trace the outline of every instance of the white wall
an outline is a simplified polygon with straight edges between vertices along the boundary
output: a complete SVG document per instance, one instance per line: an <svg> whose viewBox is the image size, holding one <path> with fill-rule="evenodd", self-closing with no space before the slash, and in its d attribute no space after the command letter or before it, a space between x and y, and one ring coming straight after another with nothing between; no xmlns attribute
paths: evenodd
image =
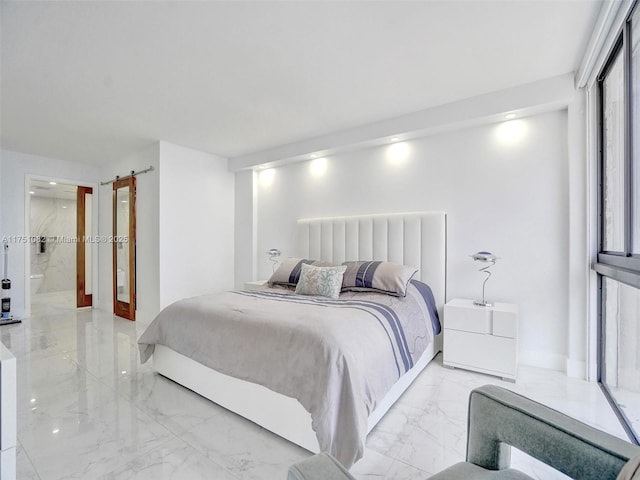
<svg viewBox="0 0 640 480"><path fill-rule="evenodd" d="M25 235L29 230L25 222L29 218L25 213L25 205L28 200L25 188L27 175L55 180L61 183L70 183L90 186L99 181L99 169L92 165L49 158L6 150L0 150L1 161L0 166L0 181L1 201L0 230L4 236ZM27 314L28 308L26 298L29 288L27 281L29 266L25 264L25 254L27 245L23 243L10 243L9 277L12 281L12 313L19 317Z"/></svg>
<svg viewBox="0 0 640 480"><path fill-rule="evenodd" d="M257 197L255 193L256 187L256 173L252 170L238 172L235 176L235 230L234 234L235 240L235 275L234 288L242 289L245 281L257 280L256 218L255 214Z"/></svg>
<svg viewBox="0 0 640 480"><path fill-rule="evenodd" d="M124 177L132 171L140 171L152 166L156 170L137 176L136 195L136 290L137 299L136 320L151 321L159 310L159 172L158 172L160 143L156 142L121 159L103 166L100 171L102 181L111 180L117 176ZM113 303L112 244L99 244L99 264L100 280L99 284L100 298L99 307L107 311L113 311ZM112 202L113 188L111 184L99 187L100 210L99 215L99 231L102 236L112 235Z"/></svg>
<svg viewBox="0 0 640 480"><path fill-rule="evenodd" d="M160 220L159 225L160 247L160 309L178 299L233 288L234 272L234 175L227 170L227 159L165 142L160 142Z"/></svg>
<svg viewBox="0 0 640 480"><path fill-rule="evenodd" d="M227 170L227 159L163 142L155 142L147 147L101 167L41 157L10 151L1 151L0 174L1 209L0 230L3 235L25 235L28 229L25 225L25 202L29 200L25 190L27 175L55 180L59 182L94 186L94 213L99 218L96 234L107 236L112 235L112 185L98 186L100 182L153 166L155 170L137 177L137 264L137 319L150 321L162 307L176 299L233 287L234 265L234 175ZM26 244L10 244L9 276L12 280L12 312L19 317L26 314L25 290L28 286L25 259ZM97 285L94 289L94 305L112 312L112 244L101 243L97 249L98 258L96 275Z"/></svg>
<svg viewBox="0 0 640 480"><path fill-rule="evenodd" d="M468 255L479 250L489 250L501 257L487 286L487 297L494 300L518 303L520 308L520 354L522 362L564 370L568 343L568 299L569 200L567 112L563 110L522 119L509 125L520 125L522 138L511 142L508 135L501 141L506 123L481 126L414 140L407 143L410 152L405 162L393 165L388 156L388 147L371 148L327 158L326 173L316 177L311 172L311 161L277 168L270 173L260 172L257 181L257 232L258 278L268 278L271 268L264 251L273 247L279 248L287 255L295 255L295 222L297 218L426 210L444 210L448 215L448 298L480 296L483 277ZM250 215L245 212L235 221L248 221ZM265 181L268 175L273 175L269 186Z"/></svg>
<svg viewBox="0 0 640 480"><path fill-rule="evenodd" d="M3 158L4 154L2 150L0 150L0 244L2 243L1 241L4 236L4 222L2 221L3 215L2 204L3 206L3 197L2 193L3 191L2 186ZM4 273L4 256L2 251L2 260L0 260L0 273L1 271L0 277L4 276L3 271Z"/></svg>

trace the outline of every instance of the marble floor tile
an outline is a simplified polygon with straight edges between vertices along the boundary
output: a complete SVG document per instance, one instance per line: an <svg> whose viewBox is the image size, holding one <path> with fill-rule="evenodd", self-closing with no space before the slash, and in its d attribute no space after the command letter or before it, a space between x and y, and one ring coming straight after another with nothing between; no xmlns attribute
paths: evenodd
<svg viewBox="0 0 640 480"><path fill-rule="evenodd" d="M40 407L38 415L33 416L28 426L19 426L18 438L42 479L95 478L152 450L174 437L170 432L132 404L116 394L114 390L99 381L88 383L86 389L74 394L63 396Z"/></svg>
<svg viewBox="0 0 640 480"><path fill-rule="evenodd" d="M387 478L387 474L394 462L394 460L369 448L366 448L363 458L361 459L351 468L350 473L358 480L374 480Z"/></svg>
<svg viewBox="0 0 640 480"><path fill-rule="evenodd" d="M635 430L640 432L640 391L634 391L624 388L610 388L611 394Z"/></svg>
<svg viewBox="0 0 640 480"><path fill-rule="evenodd" d="M69 358L62 356L32 359L28 357L24 359L17 358L17 372L18 376L17 383L18 390L17 395L17 407L19 412L31 411L35 408L43 407L62 398L69 396L77 396L80 392L84 392L90 383L97 383L97 378L79 366Z"/></svg>
<svg viewBox="0 0 640 480"><path fill-rule="evenodd" d="M29 457L20 443L18 442L17 448L16 459L16 464L17 470L16 475L18 480L40 480L40 476L38 474Z"/></svg>
<svg viewBox="0 0 640 480"><path fill-rule="evenodd" d="M107 480L162 480L177 479L200 480L238 480L232 474L208 459L202 454L182 440L175 438L143 455L127 463L100 478Z"/></svg>
<svg viewBox="0 0 640 480"><path fill-rule="evenodd" d="M155 372L150 370L132 375L121 376L116 383L115 390L159 423L175 434L179 435L217 415L225 413L225 409L194 392L183 387Z"/></svg>
<svg viewBox="0 0 640 480"><path fill-rule="evenodd" d="M19 479L53 480L65 478L152 479L219 479L276 480L285 478L289 465L310 455L307 451L220 407L155 372L150 361L140 365L137 340L151 319L130 322L103 311L66 309L60 302L39 305L32 316L20 324L4 326L0 330L0 339L17 357L18 383L18 436L17 463ZM516 384L505 382L498 378L467 371L445 369L437 356L367 437L364 457L350 470L358 480L421 480L465 458L468 396L471 390L485 384L496 384L513 390L622 438L627 437L596 384L569 378L558 372L522 366ZM566 478L520 452L513 451L512 464L539 480L558 480Z"/></svg>
<svg viewBox="0 0 640 480"><path fill-rule="evenodd" d="M219 414L187 431L181 438L201 452L208 458L243 480L259 480L282 479L286 478L288 466L308 456L307 451L279 437L249 421L229 411L225 411Z"/></svg>
<svg viewBox="0 0 640 480"><path fill-rule="evenodd" d="M38 293L32 294L31 301L31 312L32 316L44 316L59 313L64 313L75 307L76 303L76 292L72 290L70 291L63 291L43 293Z"/></svg>
<svg viewBox="0 0 640 480"><path fill-rule="evenodd" d="M430 475L430 473L424 471L400 461L395 461L385 476L385 480L426 480Z"/></svg>

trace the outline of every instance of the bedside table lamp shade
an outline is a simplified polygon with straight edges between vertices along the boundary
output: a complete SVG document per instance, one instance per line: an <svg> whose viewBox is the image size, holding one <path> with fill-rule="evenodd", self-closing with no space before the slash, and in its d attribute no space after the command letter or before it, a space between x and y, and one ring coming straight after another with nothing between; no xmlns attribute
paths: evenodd
<svg viewBox="0 0 640 480"><path fill-rule="evenodd" d="M475 305L488 307L492 306L492 303L487 301L485 297L485 286L491 275L491 273L489 270L496 262L500 258L487 251L481 251L469 256L475 261L478 261L486 265L479 269L480 272L487 274L487 276L484 281L482 285L482 300L475 300L474 303Z"/></svg>

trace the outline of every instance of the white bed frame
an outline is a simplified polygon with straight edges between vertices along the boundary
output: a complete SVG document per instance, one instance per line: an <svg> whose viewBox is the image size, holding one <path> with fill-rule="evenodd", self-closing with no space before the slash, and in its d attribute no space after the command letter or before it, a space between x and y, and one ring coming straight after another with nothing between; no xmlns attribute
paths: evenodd
<svg viewBox="0 0 640 480"><path fill-rule="evenodd" d="M445 301L446 275L446 215L442 212L420 212L404 214L374 215L299 220L297 228L298 238L298 257L318 259L339 263L349 260L381 260L415 266L420 269L415 278L430 285L441 315ZM156 345L154 355L154 366L159 373L292 442L314 453L320 452L315 433L311 427L311 416L297 400L277 393L262 386L219 373L162 345ZM368 433L373 428L426 366L441 349L441 336L438 336L410 371L399 380L370 415Z"/></svg>

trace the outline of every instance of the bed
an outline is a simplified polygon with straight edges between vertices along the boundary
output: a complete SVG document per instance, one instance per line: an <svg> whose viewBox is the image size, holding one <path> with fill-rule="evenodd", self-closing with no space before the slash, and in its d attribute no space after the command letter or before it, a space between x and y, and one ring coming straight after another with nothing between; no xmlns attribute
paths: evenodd
<svg viewBox="0 0 640 480"><path fill-rule="evenodd" d="M390 326L394 308L417 308L408 300L414 296L419 302L422 282L430 286L435 307L441 312L445 299L446 245L446 215L440 211L415 213L299 220L297 226L298 256L326 261L337 265L348 260L376 260L416 266L418 270L407 290L406 300L386 295L352 292L341 294L339 300L293 295L291 291L266 288L260 291L228 292L181 301L166 308L140 338L141 359L145 360L153 354L154 368L161 374L281 436L313 452L328 450L349 467L362 456L366 435L438 352L441 346L437 328L432 324L431 333L409 333L409 343L424 342L420 349L407 355L398 339L396 326ZM211 314L218 319L213 333L190 335L180 322L188 317L204 325ZM283 347L267 362L260 362L260 355L268 355L269 346L284 339ZM306 363L312 365L326 364L311 375L296 372ZM300 355L302 350L315 351L315 357L306 360ZM379 324L375 334L364 328L365 324ZM384 342L389 343L379 351L368 346ZM325 345L339 343L337 355ZM210 357L216 357L215 370L211 367ZM315 346L314 338L322 338L322 345ZM323 319L312 323L304 318ZM241 353L244 343L251 345ZM359 355L367 356L367 361L361 361Z"/></svg>

